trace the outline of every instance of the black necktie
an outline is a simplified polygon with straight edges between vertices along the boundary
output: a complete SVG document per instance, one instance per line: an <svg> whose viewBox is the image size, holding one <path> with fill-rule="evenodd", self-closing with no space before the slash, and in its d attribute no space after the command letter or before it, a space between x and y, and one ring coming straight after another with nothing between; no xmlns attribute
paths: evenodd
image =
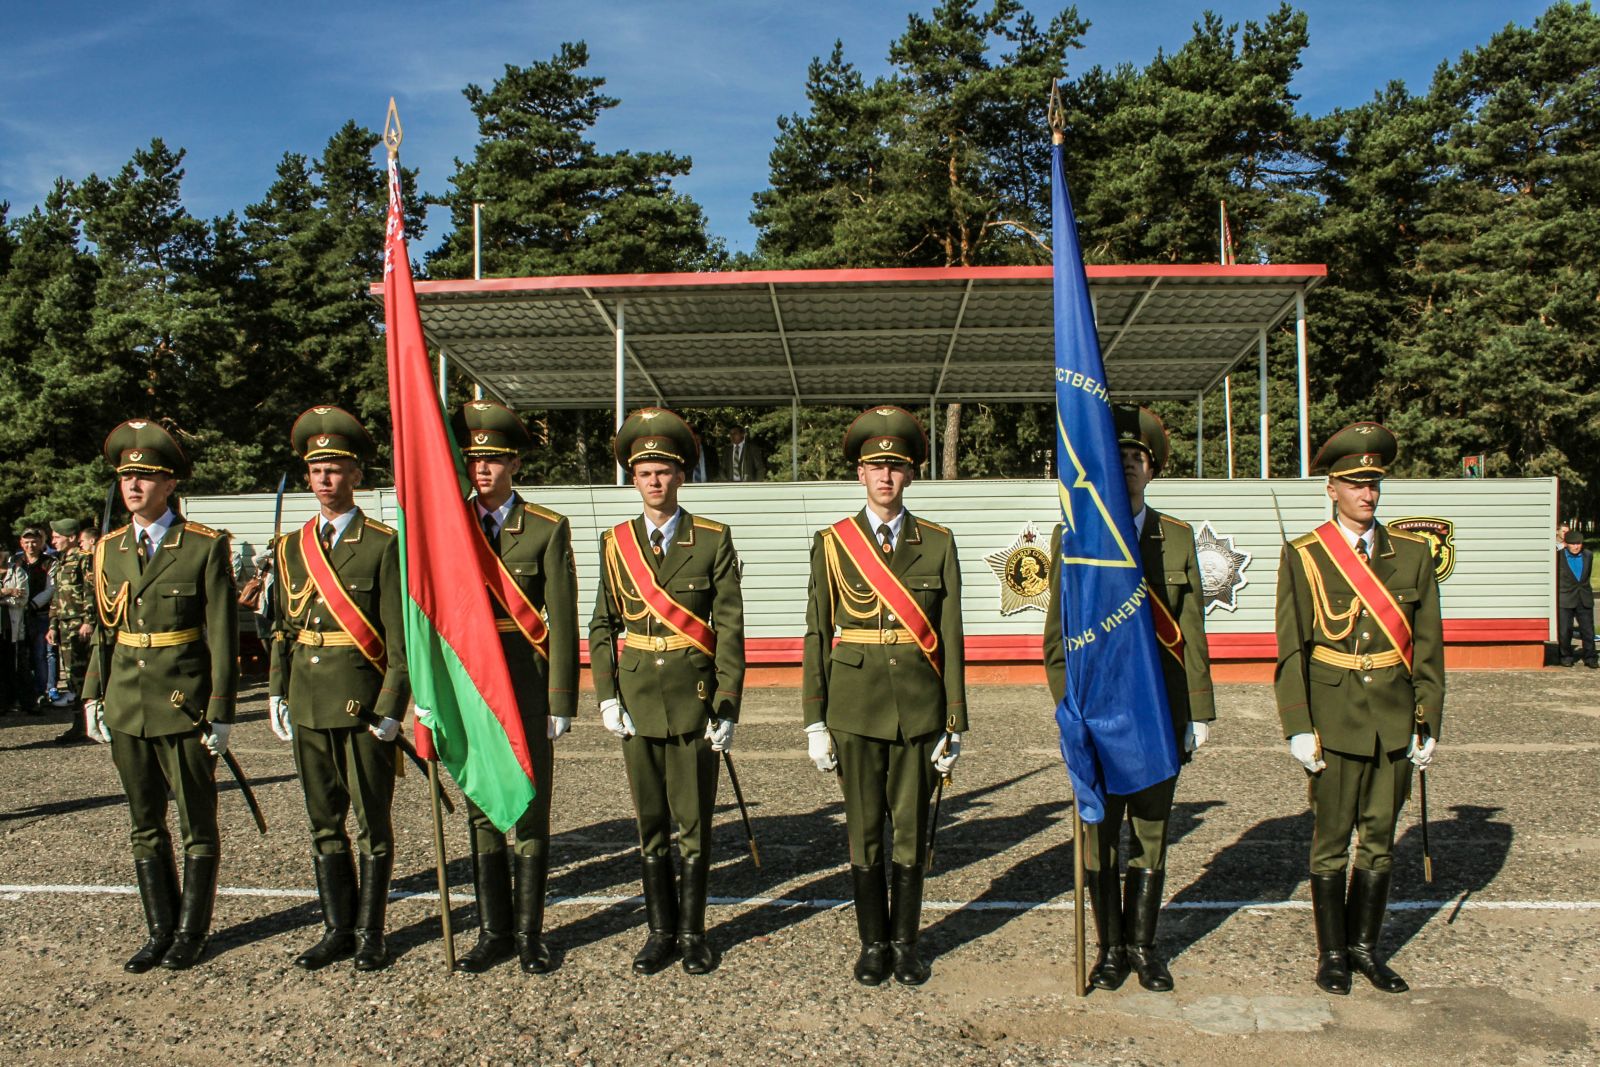
<svg viewBox="0 0 1600 1067"><path fill-rule="evenodd" d="M663 544L663 534L660 529L654 529L651 534L650 539L653 555L658 562L664 555Z"/></svg>
<svg viewBox="0 0 1600 1067"><path fill-rule="evenodd" d="M485 513L481 515L481 525L486 539L492 547L496 544L497 525L492 514Z"/></svg>
<svg viewBox="0 0 1600 1067"><path fill-rule="evenodd" d="M891 553L893 549L892 534L890 526L886 523L882 523L877 530L881 543L881 549L883 553L887 554Z"/></svg>
<svg viewBox="0 0 1600 1067"><path fill-rule="evenodd" d="M153 552L152 542L147 531L142 531L139 536L137 548L138 569L142 574Z"/></svg>
<svg viewBox="0 0 1600 1067"><path fill-rule="evenodd" d="M324 521L319 528L319 539L323 552L325 556L331 553L334 541L334 527L333 523Z"/></svg>
<svg viewBox="0 0 1600 1067"><path fill-rule="evenodd" d="M1358 538L1354 546L1357 554L1363 562L1369 561L1369 555L1364 537Z"/></svg>

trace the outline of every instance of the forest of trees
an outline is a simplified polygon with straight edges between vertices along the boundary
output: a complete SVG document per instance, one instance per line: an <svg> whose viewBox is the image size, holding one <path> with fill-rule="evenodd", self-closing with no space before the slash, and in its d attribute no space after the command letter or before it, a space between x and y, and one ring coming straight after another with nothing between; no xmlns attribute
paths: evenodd
<svg viewBox="0 0 1600 1067"><path fill-rule="evenodd" d="M1355 418L1382 419L1402 436L1398 475L1455 475L1463 455L1485 453L1490 476L1559 476L1565 512L1595 518L1600 499L1600 21L1587 4L1556 3L1530 26L1509 26L1469 52L1442 60L1426 89L1381 84L1363 106L1307 115L1290 88L1309 40L1306 16L1286 4L1262 22L1230 25L1207 13L1182 47L1145 64L1077 70L1072 56L1092 27L1070 6L1042 25L1015 0L943 0L887 45L888 74L865 78L840 42L808 70L805 112L778 117L766 188L754 193L755 253L731 255L678 184L692 160L666 147L603 153L591 133L618 106L580 41L463 92L480 137L442 190L427 192L405 174L414 241L425 202L447 206L451 227L418 272L434 279L471 276L471 202L483 202L483 272L489 276L731 269L1048 263L1049 163L1044 87L1058 78L1066 101L1068 168L1086 254L1093 263L1215 262L1218 203L1226 199L1239 262L1326 262L1330 277L1311 297L1311 436L1314 442ZM183 206L184 151L154 139L113 176L61 177L42 205L20 215L0 206L0 456L0 521L93 513L110 473L97 453L105 430L135 413L165 420L195 454L191 493L270 489L290 463L287 424L312 396L346 406L388 436L381 308L366 292L381 270L385 186L377 134L352 122L333 132L318 158L286 153L257 203L215 219L194 218ZM941 411L942 468L950 477L1044 476L1053 424L1044 406L967 403ZM578 481L594 473L587 457L607 454L608 414L526 410L543 442L523 471L531 482ZM1271 338L1273 469L1296 470L1292 334ZM789 470L789 412L726 408L689 412L709 437L736 421L751 424L778 474ZM802 456L831 455L850 410L803 411ZM1193 430L1174 433L1172 473L1194 471ZM1255 426L1255 389L1235 391L1235 426ZM1155 405L1173 428L1193 426L1192 404ZM1258 440L1237 436L1239 468L1256 469ZM1224 473L1222 448L1206 449L1206 475ZM841 475L811 461L808 476Z"/></svg>

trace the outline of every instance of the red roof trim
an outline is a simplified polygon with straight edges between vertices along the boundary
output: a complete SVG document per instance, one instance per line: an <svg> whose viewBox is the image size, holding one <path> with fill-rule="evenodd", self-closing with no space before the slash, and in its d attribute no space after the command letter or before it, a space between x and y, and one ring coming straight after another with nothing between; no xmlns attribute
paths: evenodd
<svg viewBox="0 0 1600 1067"><path fill-rule="evenodd" d="M1053 274L1049 265L933 268L895 268L638 274L417 281L418 295L558 291L588 288L600 290L666 288L706 288L777 285L829 285L983 280L1006 281L1048 280ZM1209 264L1131 265L1088 266L1085 270L1090 281L1131 278L1321 279L1327 276L1326 264L1213 265ZM371 293L382 294L382 283L372 283Z"/></svg>

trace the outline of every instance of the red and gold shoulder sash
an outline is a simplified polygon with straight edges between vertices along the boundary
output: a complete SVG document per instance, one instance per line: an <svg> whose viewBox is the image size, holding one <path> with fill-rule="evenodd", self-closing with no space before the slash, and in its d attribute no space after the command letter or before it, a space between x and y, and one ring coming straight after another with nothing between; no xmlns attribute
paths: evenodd
<svg viewBox="0 0 1600 1067"><path fill-rule="evenodd" d="M318 536L319 516L313 515L300 532L300 550L305 567L319 594L337 623L354 641L357 648L380 673L386 672L387 662L384 637L348 595L324 552Z"/></svg>
<svg viewBox="0 0 1600 1067"><path fill-rule="evenodd" d="M538 654L548 660L549 631L546 622L506 568L502 559L489 543L480 523L472 522L480 566L491 595L504 609Z"/></svg>
<svg viewBox="0 0 1600 1067"><path fill-rule="evenodd" d="M1331 519L1314 530L1313 535L1325 550L1334 566L1351 586L1400 655L1408 672L1413 668L1413 639L1409 622L1393 596L1372 571L1370 565L1359 557Z"/></svg>
<svg viewBox="0 0 1600 1067"><path fill-rule="evenodd" d="M855 567L874 592L912 634L920 648L936 670L940 670L939 647L939 634L916 599L885 562L879 546L868 537L853 517L846 517L833 524L829 529Z"/></svg>
<svg viewBox="0 0 1600 1067"><path fill-rule="evenodd" d="M627 520L612 529L609 547L623 567L639 596L652 616L672 631L688 640L691 644L709 656L715 656L717 637L710 625L674 599L657 583L655 569L647 558L632 521Z"/></svg>

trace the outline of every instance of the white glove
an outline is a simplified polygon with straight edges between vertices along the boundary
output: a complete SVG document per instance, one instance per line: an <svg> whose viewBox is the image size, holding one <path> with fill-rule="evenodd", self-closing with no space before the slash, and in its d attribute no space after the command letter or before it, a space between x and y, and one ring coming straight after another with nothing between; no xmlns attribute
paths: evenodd
<svg viewBox="0 0 1600 1067"><path fill-rule="evenodd" d="M961 750L961 734L956 732L947 732L940 740L933 751L931 758L936 770L942 775L948 775L959 757Z"/></svg>
<svg viewBox="0 0 1600 1067"><path fill-rule="evenodd" d="M211 755L219 758L226 753L228 746L228 738L232 728L232 723L210 723L210 730L202 737L202 744Z"/></svg>
<svg viewBox="0 0 1600 1067"><path fill-rule="evenodd" d="M1205 744L1208 739L1209 731L1209 723L1201 721L1191 721L1187 727L1184 742L1185 752L1192 753Z"/></svg>
<svg viewBox="0 0 1600 1067"><path fill-rule="evenodd" d="M1326 764L1319 756L1317 739L1312 732L1294 734L1289 739L1290 755L1296 760L1310 773L1315 774L1325 768Z"/></svg>
<svg viewBox="0 0 1600 1067"><path fill-rule="evenodd" d="M110 740L109 733L104 724L104 711L103 702L98 700L85 701L83 705L86 735L92 740L104 744L108 744Z"/></svg>
<svg viewBox="0 0 1600 1067"><path fill-rule="evenodd" d="M804 727L807 736L808 756L820 772L833 772L838 766L832 738L825 722L817 722Z"/></svg>
<svg viewBox="0 0 1600 1067"><path fill-rule="evenodd" d="M605 728L624 741L635 734L635 729L631 718L619 701L613 698L600 702L602 722Z"/></svg>
<svg viewBox="0 0 1600 1067"><path fill-rule="evenodd" d="M1431 763L1437 740L1430 736L1424 742L1418 735L1414 735L1407 751L1407 755L1416 768L1420 771L1424 771L1428 769Z"/></svg>
<svg viewBox="0 0 1600 1067"><path fill-rule="evenodd" d="M709 719L705 734L714 752L725 752L730 750L734 732L735 722L730 719Z"/></svg>
<svg viewBox="0 0 1600 1067"><path fill-rule="evenodd" d="M290 719L289 708L286 698L279 696L271 696L269 700L269 720L272 731L281 741L291 741L293 736L293 727Z"/></svg>
<svg viewBox="0 0 1600 1067"><path fill-rule="evenodd" d="M392 717L384 717L380 723L374 726L368 725L369 733L381 742L387 743L393 742L400 732L400 720Z"/></svg>
<svg viewBox="0 0 1600 1067"><path fill-rule="evenodd" d="M572 721L570 716L552 716L547 716L547 739L552 741L561 737L570 729Z"/></svg>

